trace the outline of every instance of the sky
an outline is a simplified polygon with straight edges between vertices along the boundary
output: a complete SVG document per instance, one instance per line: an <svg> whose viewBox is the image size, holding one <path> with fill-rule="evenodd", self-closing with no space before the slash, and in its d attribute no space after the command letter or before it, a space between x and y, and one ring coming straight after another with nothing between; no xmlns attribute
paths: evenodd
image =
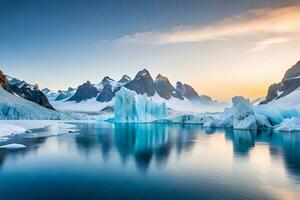
<svg viewBox="0 0 300 200"><path fill-rule="evenodd" d="M154 78L159 73L168 77L173 84L179 80L193 86L200 94L204 94L220 100L229 100L232 96L241 95L253 99L257 97L265 96L269 85L275 82L279 82L287 69L300 60L300 4L299 0L197 0L109 0L102 1L85 0L0 0L0 68L5 73L33 84L38 83L41 88L47 87L54 90L77 86L88 80L94 83L98 83L107 75L117 80L126 74L132 77L140 70L147 68Z"/></svg>

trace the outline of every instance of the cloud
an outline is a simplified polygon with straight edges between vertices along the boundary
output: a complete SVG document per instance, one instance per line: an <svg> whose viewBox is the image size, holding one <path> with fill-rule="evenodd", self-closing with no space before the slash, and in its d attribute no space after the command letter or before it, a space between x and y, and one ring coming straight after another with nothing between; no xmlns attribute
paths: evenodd
<svg viewBox="0 0 300 200"><path fill-rule="evenodd" d="M278 44L288 42L290 39L282 37L272 37L274 38L270 38L263 40L262 40L256 43L254 48L249 51L251 53L253 53L258 51L263 50L275 44Z"/></svg>
<svg viewBox="0 0 300 200"><path fill-rule="evenodd" d="M166 32L142 32L120 38L119 40L123 42L127 42L149 44L157 45L190 42L198 42L212 40L219 40L230 39L234 37L247 36L261 36L267 38L272 38L268 41L264 41L268 44L262 44L262 46L266 46L281 42L284 40L277 40L284 36L294 35L300 32L300 6L288 6L290 7L276 8L271 8L252 10L238 16L234 16L214 23L210 25L197 27L185 27L187 28L178 27Z"/></svg>

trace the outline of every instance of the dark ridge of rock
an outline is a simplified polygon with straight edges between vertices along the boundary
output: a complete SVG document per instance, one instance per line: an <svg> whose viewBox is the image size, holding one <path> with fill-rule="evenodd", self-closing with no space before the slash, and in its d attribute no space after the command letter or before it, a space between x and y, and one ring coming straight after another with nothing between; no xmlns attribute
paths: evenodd
<svg viewBox="0 0 300 200"><path fill-rule="evenodd" d="M169 82L168 78L163 76L160 74L156 77L155 82L155 89L159 96L163 98L168 100L169 99L172 97L177 98L182 100L184 99L183 97L178 90L177 91L173 85Z"/></svg>
<svg viewBox="0 0 300 200"><path fill-rule="evenodd" d="M149 72L145 69L143 70L138 72L134 79L129 82L125 85L126 88L134 91L138 94L147 94L148 97L154 96L155 94L155 85L153 80Z"/></svg>

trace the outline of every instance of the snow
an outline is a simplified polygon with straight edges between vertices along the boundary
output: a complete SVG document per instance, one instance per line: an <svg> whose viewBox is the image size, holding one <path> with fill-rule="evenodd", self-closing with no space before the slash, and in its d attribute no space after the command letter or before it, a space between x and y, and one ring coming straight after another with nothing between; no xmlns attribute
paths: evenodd
<svg viewBox="0 0 300 200"><path fill-rule="evenodd" d="M287 108L291 109L295 109L300 112L300 88L298 88L298 89L287 95L278 99L272 101L267 104L269 106L271 106L278 109L279 108L283 109L281 108L287 109Z"/></svg>
<svg viewBox="0 0 300 200"><path fill-rule="evenodd" d="M0 149L3 149L14 150L26 148L26 146L22 144L14 143L9 144L0 146Z"/></svg>
<svg viewBox="0 0 300 200"><path fill-rule="evenodd" d="M50 102L53 107L57 110L62 111L75 112L79 112L92 113L99 112L105 107L114 105L114 99L109 102L99 102L95 99L97 98L93 98L85 101L79 102L78 103L74 101L52 101Z"/></svg>
<svg viewBox="0 0 300 200"><path fill-rule="evenodd" d="M16 137L20 138L21 137L28 137L32 138L43 137L47 137L51 136L64 134L77 132L79 131L76 125L68 123L70 122L68 121L52 120L0 120L0 140L1 142L9 140L11 138ZM41 130L39 129L44 129L46 130ZM81 121L77 121L75 122L79 122Z"/></svg>
<svg viewBox="0 0 300 200"><path fill-rule="evenodd" d="M115 115L114 122L149 122L160 119L168 117L166 105L165 103L158 104L160 103L155 103L152 99L147 97L146 94L142 95L139 95L132 91L122 87L116 94L115 98L114 115Z"/></svg>
<svg viewBox="0 0 300 200"><path fill-rule="evenodd" d="M151 100L157 103L165 103L167 107L173 110L189 113L190 112L195 113L195 112L199 113L212 112L210 113L217 112L222 112L227 105L223 103L215 103L211 104L199 103L194 103L189 100L185 98L183 100L176 98L172 97L168 100L162 98L156 93L152 98L151 96Z"/></svg>
<svg viewBox="0 0 300 200"><path fill-rule="evenodd" d="M281 132L285 132L300 131L300 118L296 118L294 117L292 118L288 118L284 119L282 123L280 123L277 127L276 125L275 131Z"/></svg>

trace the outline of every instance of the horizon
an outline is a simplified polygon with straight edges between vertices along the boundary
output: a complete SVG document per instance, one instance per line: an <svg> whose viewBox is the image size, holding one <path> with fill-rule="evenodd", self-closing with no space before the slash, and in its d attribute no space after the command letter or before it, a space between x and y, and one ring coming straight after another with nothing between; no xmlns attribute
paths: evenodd
<svg viewBox="0 0 300 200"><path fill-rule="evenodd" d="M63 90L69 87L77 87L88 80L94 83L99 83L106 75L118 81L125 73L132 78L142 69L146 68L154 79L159 73L167 77L174 86L177 80L190 85L201 95L207 95L217 100L227 101L233 96L244 96L251 99L266 96L268 88L272 83L280 82L286 70L298 62L300 58L297 54L300 50L299 44L300 40L300 3L294 0L280 1L275 0L259 1L242 1L236 2L231 0L225 5L219 5L217 1L191 1L187 4L182 1L175 1L171 4L158 1L145 2L133 1L127 4L123 1L71 1L20 1L4 1L0 2L0 21L2 25L0 33L0 66L4 73L32 84L38 83L41 88L49 88L53 90ZM189 9L189 13L184 12Z"/></svg>

